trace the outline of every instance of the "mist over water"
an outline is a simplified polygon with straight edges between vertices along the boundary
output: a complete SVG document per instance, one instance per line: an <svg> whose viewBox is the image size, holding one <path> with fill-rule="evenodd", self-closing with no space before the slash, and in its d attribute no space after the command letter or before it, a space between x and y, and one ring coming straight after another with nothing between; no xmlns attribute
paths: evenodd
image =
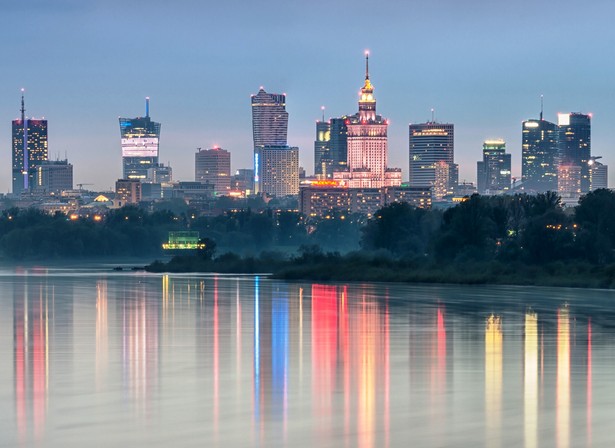
<svg viewBox="0 0 615 448"><path fill-rule="evenodd" d="M303 446L307 447L496 446L613 446L615 437L610 429L615 398L612 375L615 365L615 293L609 291L518 287L423 286L396 284L340 284L290 283L259 277L152 275L94 269L27 269L1 271L0 277L0 446L82 447L87 446Z"/></svg>

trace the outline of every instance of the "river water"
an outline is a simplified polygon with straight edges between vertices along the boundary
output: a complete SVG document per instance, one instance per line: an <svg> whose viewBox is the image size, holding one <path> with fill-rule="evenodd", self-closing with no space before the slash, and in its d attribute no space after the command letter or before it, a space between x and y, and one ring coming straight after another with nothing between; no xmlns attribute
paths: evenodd
<svg viewBox="0 0 615 448"><path fill-rule="evenodd" d="M339 284L291 283L250 276L157 275L87 267L75 269L25 267L0 270L0 446L100 447L243 447L247 446L338 447L552 447L615 446L613 419L615 404L615 292L551 288L411 285L367 283Z"/></svg>

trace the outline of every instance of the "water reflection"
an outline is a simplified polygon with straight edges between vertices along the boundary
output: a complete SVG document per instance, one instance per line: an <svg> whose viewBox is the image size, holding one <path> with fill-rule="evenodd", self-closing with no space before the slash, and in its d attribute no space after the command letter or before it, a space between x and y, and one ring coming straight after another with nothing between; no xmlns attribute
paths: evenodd
<svg viewBox="0 0 615 448"><path fill-rule="evenodd" d="M570 358L570 325L569 310L566 305L558 310L557 315L557 372L556 411L556 443L559 448L567 448L570 444Z"/></svg>
<svg viewBox="0 0 615 448"><path fill-rule="evenodd" d="M486 435L487 445L491 447L500 446L501 442L502 410L502 370L503 354L502 347L503 337L500 316L491 315L487 320L485 331L485 403Z"/></svg>
<svg viewBox="0 0 615 448"><path fill-rule="evenodd" d="M530 311L525 314L524 338L524 426L525 448L534 448L538 446L538 341L538 318L536 313Z"/></svg>
<svg viewBox="0 0 615 448"><path fill-rule="evenodd" d="M137 445L168 446L181 437L190 447L206 442L214 446L325 446L370 447L405 446L411 439L418 446L549 446L610 445L602 424L610 413L609 376L615 362L608 356L615 342L610 329L573 314L567 306L541 307L540 317L520 300L513 306L503 305L485 321L485 311L460 311L454 293L429 287L412 288L382 285L297 284L254 278L124 275L77 279L23 275L0 283L0 293L12 294L12 302L0 302L0 316L12 317L11 341L0 340L13 356L12 381L0 382L0 392L14 395L14 406L10 411L15 427L0 435L0 446L29 445L64 446L68 440L89 440L97 430L107 446L121 445L129 433Z"/></svg>
<svg viewBox="0 0 615 448"><path fill-rule="evenodd" d="M49 381L49 338L50 303L49 289L40 282L28 283L28 278L24 277L21 281L15 283L13 291L13 327L14 347L13 351L15 392L15 410L18 433L23 443L30 435L39 440L43 435L45 427L47 408L47 392ZM53 295L50 299L53 305Z"/></svg>
<svg viewBox="0 0 615 448"><path fill-rule="evenodd" d="M125 388L133 402L137 412L147 414L151 394L156 385L158 377L158 356L159 306L157 302L148 299L152 293L147 284L139 284L137 288L129 290L134 296L124 298L121 304L122 334L122 365Z"/></svg>

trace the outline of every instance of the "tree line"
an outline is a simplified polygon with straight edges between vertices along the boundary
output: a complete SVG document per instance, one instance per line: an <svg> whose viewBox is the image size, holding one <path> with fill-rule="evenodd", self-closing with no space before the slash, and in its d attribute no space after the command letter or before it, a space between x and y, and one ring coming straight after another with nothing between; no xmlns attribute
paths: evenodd
<svg viewBox="0 0 615 448"><path fill-rule="evenodd" d="M332 214L327 218L307 218L294 211L277 211L271 208L255 211L250 208L233 211L214 217L199 217L195 210L166 208L160 203L153 212L133 206L112 210L99 222L84 218L72 220L62 213L52 215L33 209L7 209L0 216L0 254L11 259L35 258L117 256L158 256L162 254L161 244L167 240L169 231L196 230L203 237L215 242L218 255L230 252L242 255L256 255L263 251L278 252L282 256L296 253L298 248L305 257L326 253L377 252L398 260L453 264L494 261L539 264L556 262L581 261L594 264L605 264L614 261L615 237L615 193L605 189L592 192L582 197L577 207L563 208L559 197L553 192L535 195L484 196L474 195L446 211L419 209L405 203L395 203L381 209L370 219L358 215Z"/></svg>

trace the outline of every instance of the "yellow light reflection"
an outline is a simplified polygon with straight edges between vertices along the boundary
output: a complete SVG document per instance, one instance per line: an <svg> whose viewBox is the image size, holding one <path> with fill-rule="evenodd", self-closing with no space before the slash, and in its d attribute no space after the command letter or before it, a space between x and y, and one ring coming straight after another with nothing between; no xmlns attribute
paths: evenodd
<svg viewBox="0 0 615 448"><path fill-rule="evenodd" d="M538 320L536 313L532 312L528 312L525 316L524 366L524 422L525 448L534 448L538 446L537 438L538 422L537 424L538 414L538 326L537 324Z"/></svg>
<svg viewBox="0 0 615 448"><path fill-rule="evenodd" d="M569 311L566 305L558 310L557 329L557 376L556 399L556 437L557 447L562 448L566 448L569 446L570 422L570 330Z"/></svg>
<svg viewBox="0 0 615 448"><path fill-rule="evenodd" d="M502 348L503 338L501 326L501 318L492 314L487 320L485 334L485 400L486 422L486 445L492 447L499 446L501 437L502 386Z"/></svg>
<svg viewBox="0 0 615 448"><path fill-rule="evenodd" d="M107 284L106 280L98 280L97 285L96 312L96 382L97 388L100 388L105 376L105 371L109 363L108 358L108 321L107 298Z"/></svg>

